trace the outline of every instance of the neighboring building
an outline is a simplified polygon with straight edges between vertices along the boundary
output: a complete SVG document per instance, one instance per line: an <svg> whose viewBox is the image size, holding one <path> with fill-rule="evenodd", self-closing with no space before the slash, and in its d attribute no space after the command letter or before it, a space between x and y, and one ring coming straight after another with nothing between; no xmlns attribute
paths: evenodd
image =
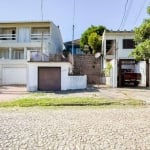
<svg viewBox="0 0 150 150"><path fill-rule="evenodd" d="M21 85L27 85L27 89L30 91L43 90L58 90L76 88L70 86L71 79L68 76L69 70L72 66L70 62L68 61L62 63L61 57L59 59L57 55L61 56L61 55L63 48L63 43L60 31L58 27L52 22L46 21L38 21L34 22L1 22L0 25L0 85L14 85L12 84ZM66 80L66 86L64 84ZM59 83L56 85L54 84Z"/></svg>
<svg viewBox="0 0 150 150"><path fill-rule="evenodd" d="M80 39L76 39L75 41L74 39L73 46L73 54L77 55L79 54L83 54L85 53L81 50L80 45ZM66 50L68 50L71 54L72 52L72 41L69 41L64 43Z"/></svg>
<svg viewBox="0 0 150 150"><path fill-rule="evenodd" d="M135 46L134 40L134 32L132 31L104 31L102 38L102 42L103 64L103 69L104 71L106 67L107 68L108 61L110 64L111 62L112 68L110 71L110 80L108 81L109 83L112 87L116 87L120 86L120 87L124 86L123 75L123 73L128 72L136 73L140 73L141 75L141 80L139 85L144 86L146 86L146 66L145 61L142 61L138 63L134 60L134 58L130 56L131 53ZM107 83L107 78L105 78L105 79Z"/></svg>
<svg viewBox="0 0 150 150"><path fill-rule="evenodd" d="M87 54L82 51L80 47L80 39L76 39L78 40L74 40L73 45L74 43L73 47L74 61L74 74L82 75L85 74L87 75L87 84L100 84L100 59L94 58L96 57L92 54ZM71 54L72 52L72 41L68 41L70 42L65 42L64 44L68 53L68 50ZM89 48L88 46L87 49Z"/></svg>

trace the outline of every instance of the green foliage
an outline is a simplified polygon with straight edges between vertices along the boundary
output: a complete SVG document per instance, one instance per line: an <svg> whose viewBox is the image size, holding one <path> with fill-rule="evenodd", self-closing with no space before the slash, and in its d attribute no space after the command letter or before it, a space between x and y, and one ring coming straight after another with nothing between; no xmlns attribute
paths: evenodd
<svg viewBox="0 0 150 150"><path fill-rule="evenodd" d="M142 59L146 60L150 59L150 19L146 19L138 28L135 28L135 43L137 44L135 48L131 54L135 59L140 60L144 60ZM147 9L148 14L150 14L150 5Z"/></svg>
<svg viewBox="0 0 150 150"><path fill-rule="evenodd" d="M89 46L91 47L93 51L92 51L95 55L96 52L101 50L101 38L98 34L94 32L95 33L91 33L89 36L88 41Z"/></svg>
<svg viewBox="0 0 150 150"><path fill-rule="evenodd" d="M112 68L112 64L109 62L107 62L106 65L106 67L104 71L105 75L106 76L110 76L110 73Z"/></svg>
<svg viewBox="0 0 150 150"><path fill-rule="evenodd" d="M142 42L146 40L147 39L149 39L150 35L150 20L146 20L140 27L136 28L135 29L135 41L137 44Z"/></svg>
<svg viewBox="0 0 150 150"><path fill-rule="evenodd" d="M93 25L87 29L81 36L80 42L80 46L84 52L84 46L87 45L89 46L89 51L92 53L94 53L101 50L101 46L100 48L101 43L101 37L103 33L106 28L103 26L93 26ZM96 46L92 45L95 43L96 43ZM100 44L98 44L99 42Z"/></svg>
<svg viewBox="0 0 150 150"><path fill-rule="evenodd" d="M135 50L132 52L132 54L136 60L143 60L141 59L148 60L150 57L150 40L148 39L146 40L143 42L142 42L136 46Z"/></svg>
<svg viewBox="0 0 150 150"><path fill-rule="evenodd" d="M147 8L147 12L150 16L150 6L148 6Z"/></svg>

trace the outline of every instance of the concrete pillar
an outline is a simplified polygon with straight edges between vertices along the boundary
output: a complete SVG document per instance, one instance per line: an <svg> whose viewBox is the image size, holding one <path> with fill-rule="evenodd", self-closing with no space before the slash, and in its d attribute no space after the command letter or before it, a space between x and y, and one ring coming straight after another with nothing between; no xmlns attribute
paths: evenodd
<svg viewBox="0 0 150 150"><path fill-rule="evenodd" d="M24 47L24 59L27 59L27 49L28 48Z"/></svg>
<svg viewBox="0 0 150 150"><path fill-rule="evenodd" d="M9 59L12 59L12 48L9 48Z"/></svg>

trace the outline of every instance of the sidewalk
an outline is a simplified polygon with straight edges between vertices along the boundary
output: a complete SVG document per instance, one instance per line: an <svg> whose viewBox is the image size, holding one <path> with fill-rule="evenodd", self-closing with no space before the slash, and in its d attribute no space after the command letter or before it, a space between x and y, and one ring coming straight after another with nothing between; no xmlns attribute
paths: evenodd
<svg viewBox="0 0 150 150"><path fill-rule="evenodd" d="M45 94L51 97L66 97L64 96L71 97L84 97L82 96L89 97L98 97L110 99L123 99L121 100L128 99L134 99L143 100L147 102L147 104L150 104L150 89L142 88L111 88L104 85L96 85L94 86L88 86L87 89L83 90L73 90L54 92L46 92ZM25 86L1 86L0 89L0 101L4 101L13 100L20 97L25 96L32 93L33 92L27 92Z"/></svg>

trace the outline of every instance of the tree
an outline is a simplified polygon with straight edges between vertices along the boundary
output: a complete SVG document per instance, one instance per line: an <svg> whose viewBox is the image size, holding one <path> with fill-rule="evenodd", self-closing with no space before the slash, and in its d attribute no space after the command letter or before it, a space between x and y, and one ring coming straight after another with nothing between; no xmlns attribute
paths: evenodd
<svg viewBox="0 0 150 150"><path fill-rule="evenodd" d="M147 8L147 12L150 16L150 6L148 7Z"/></svg>
<svg viewBox="0 0 150 150"><path fill-rule="evenodd" d="M146 62L146 86L149 86L149 67L150 51L150 18L149 18L145 20L144 21L139 27L135 29L135 42L136 44L135 48L131 54L135 59L139 61L140 60L145 60ZM147 9L147 12L150 16L150 5Z"/></svg>
<svg viewBox="0 0 150 150"><path fill-rule="evenodd" d="M88 43L91 48L92 48L92 52L95 53L96 53L96 52L101 50L101 38L98 34L94 32L95 33L91 33L88 38Z"/></svg>
<svg viewBox="0 0 150 150"><path fill-rule="evenodd" d="M134 39L136 44L135 48L132 53L132 55L135 59L140 60L149 60L150 58L150 48L149 50L150 46L150 19L146 19L138 28L135 28L135 39ZM148 6L147 11L150 16L150 7L149 8Z"/></svg>
<svg viewBox="0 0 150 150"><path fill-rule="evenodd" d="M132 54L136 60L149 60L150 58L150 40L147 39L143 42L139 43L136 47L136 48L132 53Z"/></svg>
<svg viewBox="0 0 150 150"><path fill-rule="evenodd" d="M89 49L88 47L88 52L93 53L97 53L95 52L101 51L101 37L103 33L106 28L103 26L93 26L93 25L90 27L81 35L80 44L81 49L84 51L84 47L86 46L87 47L88 45ZM87 48L86 51L87 53Z"/></svg>
<svg viewBox="0 0 150 150"><path fill-rule="evenodd" d="M142 25L137 28L135 28L135 41L137 45L142 42L143 42L147 39L149 39L150 35L150 19L148 19L144 21Z"/></svg>

